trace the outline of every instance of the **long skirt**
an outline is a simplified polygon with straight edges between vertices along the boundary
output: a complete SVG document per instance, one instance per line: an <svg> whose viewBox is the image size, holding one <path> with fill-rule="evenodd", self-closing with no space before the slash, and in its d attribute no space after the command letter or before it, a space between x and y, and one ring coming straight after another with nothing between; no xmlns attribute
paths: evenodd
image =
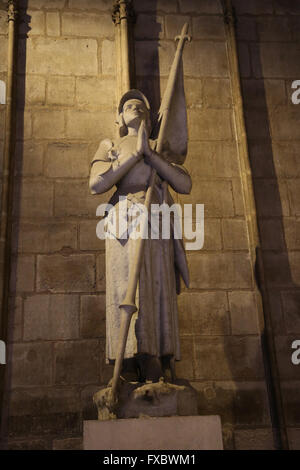
<svg viewBox="0 0 300 470"><path fill-rule="evenodd" d="M180 356L177 300L174 261L174 249L172 240L156 239L144 239L144 251L136 298L136 303L138 310L132 317L128 336L124 358L131 358L138 354L147 354L159 357L171 355L178 361ZM117 347L119 340L120 318L120 310L119 306L123 301L126 293L130 266L134 259L137 242L130 238L123 240L107 238L106 243L106 357L107 362L116 358Z"/></svg>

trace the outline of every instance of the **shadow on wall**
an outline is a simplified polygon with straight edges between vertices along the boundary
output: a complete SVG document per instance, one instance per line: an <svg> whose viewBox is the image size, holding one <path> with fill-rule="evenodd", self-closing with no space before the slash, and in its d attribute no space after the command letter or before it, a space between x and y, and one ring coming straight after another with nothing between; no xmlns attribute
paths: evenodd
<svg viewBox="0 0 300 470"><path fill-rule="evenodd" d="M289 125L289 110L292 102L284 103L281 94L286 95L285 82L276 79L269 80L265 78L264 62L267 57L261 43L251 44L252 62L252 77L242 79L242 86L249 151L249 155L253 178L254 193L257 211L259 232L262 249L262 254L267 301L272 325L278 371L280 379L284 413L287 426L295 425L296 408L299 407L299 398L296 398L296 385L290 389L286 389L283 380L295 381L300 379L300 369L291 363L292 342L300 337L300 300L299 269L299 250L299 239L297 242L297 221L290 206L291 202L287 179L298 175L299 169L293 156L293 144L287 140L299 139L299 135L291 136L291 129L287 129ZM245 64L245 52L241 39L240 62ZM298 180L290 180L295 193ZM283 70L278 72L278 77L283 77L287 74ZM277 41L284 41L279 31ZM276 49L277 45L274 41L270 47ZM291 93L285 100L291 100ZM286 172L287 165L291 165L288 172ZM288 43L284 47L291 47Z"/></svg>

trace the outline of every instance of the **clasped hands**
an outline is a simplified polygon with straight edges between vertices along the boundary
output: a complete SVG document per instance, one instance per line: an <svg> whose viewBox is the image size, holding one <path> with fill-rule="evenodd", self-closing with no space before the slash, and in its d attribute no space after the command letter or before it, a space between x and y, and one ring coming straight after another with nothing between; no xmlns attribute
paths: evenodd
<svg viewBox="0 0 300 470"><path fill-rule="evenodd" d="M149 144L149 138L144 119L143 121L142 119L138 132L137 143L136 152L136 156L140 159L144 157L144 159L146 163L150 163L151 157L153 153L153 152Z"/></svg>

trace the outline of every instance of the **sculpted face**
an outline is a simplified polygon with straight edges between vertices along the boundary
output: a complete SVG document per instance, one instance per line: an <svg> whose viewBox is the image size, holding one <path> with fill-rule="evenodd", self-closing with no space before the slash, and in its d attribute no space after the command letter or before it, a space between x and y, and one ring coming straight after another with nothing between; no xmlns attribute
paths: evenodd
<svg viewBox="0 0 300 470"><path fill-rule="evenodd" d="M138 128L143 119L145 121L148 117L148 111L143 101L136 99L133 99L126 101L123 107L123 118L125 123L127 127L131 127Z"/></svg>

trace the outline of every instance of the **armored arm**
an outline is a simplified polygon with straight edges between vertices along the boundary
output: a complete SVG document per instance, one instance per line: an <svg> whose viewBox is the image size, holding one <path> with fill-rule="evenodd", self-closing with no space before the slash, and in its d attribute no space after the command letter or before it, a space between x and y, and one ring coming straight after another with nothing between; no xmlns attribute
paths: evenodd
<svg viewBox="0 0 300 470"><path fill-rule="evenodd" d="M188 172L183 166L168 162L166 159L162 158L159 154L152 150L150 150L147 155L145 161L151 165L157 172L162 179L167 181L174 190L179 193L184 194L189 194L191 190L192 184L191 178Z"/></svg>
<svg viewBox="0 0 300 470"><path fill-rule="evenodd" d="M92 162L90 175L89 186L92 194L96 194L103 193L109 190L141 159L141 155L137 152L129 155L118 155L118 158L112 159L112 154L113 143L107 139L100 143L99 147Z"/></svg>

